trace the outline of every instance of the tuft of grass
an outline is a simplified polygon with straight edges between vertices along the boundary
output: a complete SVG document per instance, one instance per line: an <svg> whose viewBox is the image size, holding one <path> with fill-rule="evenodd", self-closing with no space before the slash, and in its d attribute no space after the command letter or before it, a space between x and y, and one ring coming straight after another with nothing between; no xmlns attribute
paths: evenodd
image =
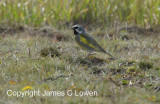
<svg viewBox="0 0 160 104"><path fill-rule="evenodd" d="M138 69L136 66L130 66L132 67L128 67L126 71L126 73L131 74L132 73L136 73Z"/></svg>
<svg viewBox="0 0 160 104"><path fill-rule="evenodd" d="M48 48L41 49L40 54L40 55L44 57L49 56L54 57L57 56L58 57L62 54L58 51L59 50L54 47L50 47Z"/></svg>
<svg viewBox="0 0 160 104"><path fill-rule="evenodd" d="M160 67L155 67L155 70L160 70Z"/></svg>
<svg viewBox="0 0 160 104"><path fill-rule="evenodd" d="M139 63L139 68L143 70L149 69L153 68L153 63L152 62L142 61L140 62Z"/></svg>

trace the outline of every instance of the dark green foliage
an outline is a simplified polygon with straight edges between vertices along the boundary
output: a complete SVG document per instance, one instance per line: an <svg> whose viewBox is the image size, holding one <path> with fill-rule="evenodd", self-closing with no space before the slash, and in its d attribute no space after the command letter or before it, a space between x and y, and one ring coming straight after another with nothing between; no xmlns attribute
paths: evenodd
<svg viewBox="0 0 160 104"><path fill-rule="evenodd" d="M57 56L57 57L61 55L59 51L55 48L53 47L48 47L50 48L45 48L41 50L40 55L44 57L49 56L53 57L56 56Z"/></svg>
<svg viewBox="0 0 160 104"><path fill-rule="evenodd" d="M139 63L139 68L143 70L150 69L153 67L153 63L152 62L142 61L140 62Z"/></svg>

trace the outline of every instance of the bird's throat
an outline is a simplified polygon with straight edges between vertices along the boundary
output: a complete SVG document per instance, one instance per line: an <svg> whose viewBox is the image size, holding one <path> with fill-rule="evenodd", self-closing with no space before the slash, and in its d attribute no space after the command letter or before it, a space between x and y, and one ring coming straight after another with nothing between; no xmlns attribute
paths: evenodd
<svg viewBox="0 0 160 104"><path fill-rule="evenodd" d="M74 35L78 35L79 34L75 29L74 31Z"/></svg>

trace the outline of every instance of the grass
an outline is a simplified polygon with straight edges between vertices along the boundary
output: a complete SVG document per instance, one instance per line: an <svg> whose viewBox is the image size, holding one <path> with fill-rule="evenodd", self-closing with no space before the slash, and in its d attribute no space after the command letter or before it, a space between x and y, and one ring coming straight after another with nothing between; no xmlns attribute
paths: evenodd
<svg viewBox="0 0 160 104"><path fill-rule="evenodd" d="M159 54L160 50L160 37L159 33L160 15L160 0L87 0L1 0L0 3L0 79L0 103L5 104L25 104L31 103L48 104L52 103L71 104L119 104L160 104L160 58ZM89 33L92 34L104 49L117 58L115 60L111 60L106 54L96 53L87 58L87 52L81 50L81 49L75 42L73 38L73 32L69 28L73 24L78 24L76 23L82 24ZM39 91L42 93L45 91L52 91L59 92L62 94L67 92L69 90L76 91L80 93L83 91L95 91L99 94L96 96L57 96L51 96L49 92L47 96L32 96L31 91ZM17 91L23 92L30 92L29 96L19 97L6 95L8 90L15 91L15 95ZM30 31L26 30L27 25L32 30ZM133 25L133 27L128 27L128 25Z"/></svg>
<svg viewBox="0 0 160 104"><path fill-rule="evenodd" d="M160 85L159 81L160 75L160 71L158 67L160 63L159 53L159 49L156 45L160 46L159 41L159 35L151 37L149 36L138 35L133 33L127 38L130 40L124 40L117 35L113 38L109 38L105 35L99 37L95 34L94 35L99 43L119 59L114 60L110 60L105 54L96 53L93 57L85 58L88 53L86 52L82 52L80 48L77 46L73 40L72 35L67 35L72 33L72 31L65 30L61 30L62 35L70 37L69 39L63 40L58 41L53 38L43 37L39 35L34 36L30 35L26 32L12 34L8 34L4 37L1 37L0 44L1 49L0 52L1 59L0 62L0 77L1 81L0 94L1 99L0 100L1 103L28 103L33 102L42 104L45 103L49 104L54 102L57 103L78 103L86 103L93 104L91 103L127 104L129 103L134 104L151 104L160 102ZM11 97L7 96L7 90L20 91L28 91L39 90L40 92L49 91L68 91L66 90L81 91L90 90L98 92L98 96L93 97L89 96L85 97L67 96L62 97L54 96L40 96L30 97L26 96L25 98L12 96ZM59 53L58 56L52 56L53 52ZM96 29L89 32L91 33L98 33ZM44 52L46 57L40 55ZM55 78L58 76L62 76L64 77ZM47 52L43 51L47 50Z"/></svg>
<svg viewBox="0 0 160 104"><path fill-rule="evenodd" d="M92 24L96 26L100 26L102 25L107 26L121 23L134 24L145 27L154 26L159 24L160 22L160 1L158 0L125 0L118 0L114 1L110 0L102 0L98 1L88 0L55 0L49 1L51 0L15 0L17 1L9 0L1 0L0 5L0 23L12 25L26 24L32 26L37 26L48 25L61 26L59 27L73 23L78 23L87 25L88 24Z"/></svg>

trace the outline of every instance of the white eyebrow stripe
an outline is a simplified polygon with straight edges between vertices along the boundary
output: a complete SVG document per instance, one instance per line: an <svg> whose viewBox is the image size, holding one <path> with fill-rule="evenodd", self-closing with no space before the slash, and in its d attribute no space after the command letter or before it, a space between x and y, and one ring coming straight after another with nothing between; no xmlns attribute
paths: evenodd
<svg viewBox="0 0 160 104"><path fill-rule="evenodd" d="M78 26L73 26L73 28L77 27L78 29Z"/></svg>
<svg viewBox="0 0 160 104"><path fill-rule="evenodd" d="M80 34L83 32L78 30L78 29L74 29Z"/></svg>

